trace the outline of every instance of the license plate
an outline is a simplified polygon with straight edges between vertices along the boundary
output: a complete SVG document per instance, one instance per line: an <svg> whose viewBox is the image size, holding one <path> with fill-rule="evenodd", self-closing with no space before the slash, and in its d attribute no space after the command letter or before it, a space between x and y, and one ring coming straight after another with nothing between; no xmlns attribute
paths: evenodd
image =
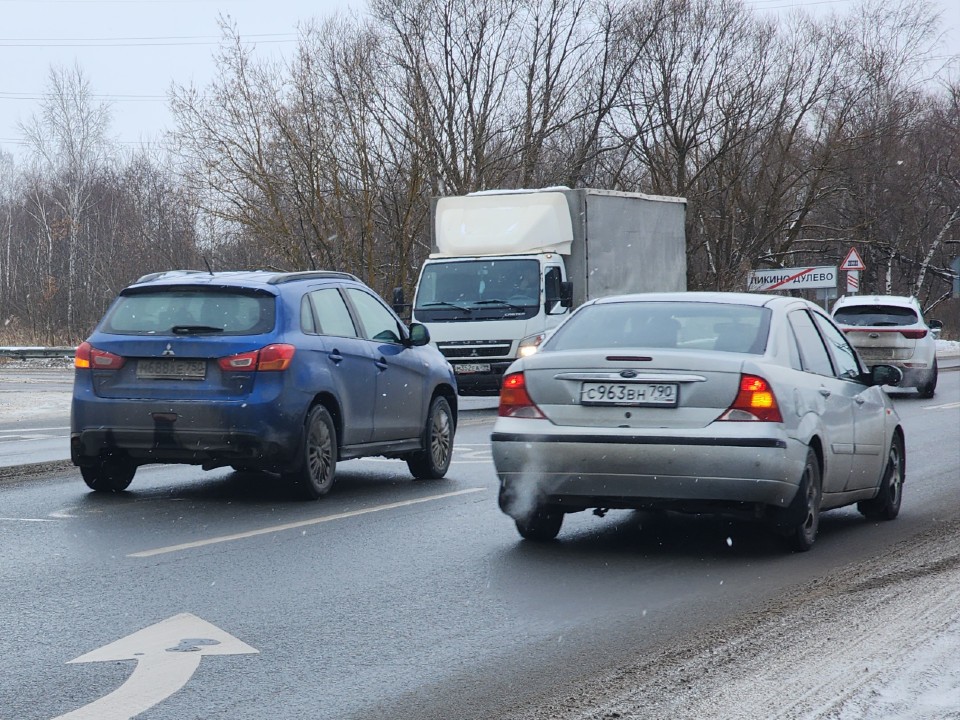
<svg viewBox="0 0 960 720"><path fill-rule="evenodd" d="M202 360L156 359L140 359L137 364L137 377L147 379L176 379L201 380L205 378L206 362Z"/></svg>
<svg viewBox="0 0 960 720"><path fill-rule="evenodd" d="M492 366L488 363L463 363L459 364L455 364L454 369L456 374L469 374L490 372Z"/></svg>
<svg viewBox="0 0 960 720"><path fill-rule="evenodd" d="M580 402L584 405L650 406L676 406L678 398L678 385L674 383L627 383L605 382L584 382L581 387Z"/></svg>

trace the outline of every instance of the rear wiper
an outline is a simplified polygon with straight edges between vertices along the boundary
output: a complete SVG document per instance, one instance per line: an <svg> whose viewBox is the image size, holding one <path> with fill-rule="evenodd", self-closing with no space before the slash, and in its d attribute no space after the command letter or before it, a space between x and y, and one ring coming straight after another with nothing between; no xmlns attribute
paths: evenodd
<svg viewBox="0 0 960 720"><path fill-rule="evenodd" d="M520 306L501 299L488 299L475 302L474 305L496 304L505 306L518 311L523 311L526 309L522 306Z"/></svg>
<svg viewBox="0 0 960 720"><path fill-rule="evenodd" d="M223 327L219 327L204 325L176 325L171 328L172 333L180 335L219 333L224 331Z"/></svg>
<svg viewBox="0 0 960 720"><path fill-rule="evenodd" d="M463 306L452 302L446 301L436 301L434 302L425 303L422 307L427 308L425 307L445 306L450 307L469 313L473 312L472 308Z"/></svg>

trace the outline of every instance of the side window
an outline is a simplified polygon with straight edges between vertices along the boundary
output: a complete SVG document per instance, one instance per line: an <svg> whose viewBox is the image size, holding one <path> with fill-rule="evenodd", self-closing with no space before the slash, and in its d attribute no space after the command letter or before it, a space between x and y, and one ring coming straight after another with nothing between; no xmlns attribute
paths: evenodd
<svg viewBox="0 0 960 720"><path fill-rule="evenodd" d="M327 335L342 337L358 337L358 334L342 296L336 288L330 288L313 291L310 295L317 324L316 332Z"/></svg>
<svg viewBox="0 0 960 720"><path fill-rule="evenodd" d="M301 331L306 334L317 334L316 322L310 300L309 295L304 295L301 300L300 315L300 323Z"/></svg>
<svg viewBox="0 0 960 720"><path fill-rule="evenodd" d="M380 342L397 343L401 342L400 332L397 320L391 311L380 301L366 292L349 287L346 292L356 311L363 329L363 337Z"/></svg>
<svg viewBox="0 0 960 720"><path fill-rule="evenodd" d="M846 379L858 379L861 371L856 355L843 333L818 313L813 313L813 317L827 344L831 349L837 368L837 376Z"/></svg>
<svg viewBox="0 0 960 720"><path fill-rule="evenodd" d="M802 310L795 310L788 315L789 322L795 334L800 353L802 367L804 371L831 377L835 376L830 357L813 321L807 312Z"/></svg>

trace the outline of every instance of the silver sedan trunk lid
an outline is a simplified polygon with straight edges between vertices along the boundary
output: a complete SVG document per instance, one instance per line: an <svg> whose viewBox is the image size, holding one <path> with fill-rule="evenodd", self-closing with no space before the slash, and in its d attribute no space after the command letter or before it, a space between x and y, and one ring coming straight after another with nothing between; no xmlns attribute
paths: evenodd
<svg viewBox="0 0 960 720"><path fill-rule="evenodd" d="M710 351L601 349L550 352L534 355L523 361L527 392L547 418L557 425L604 428L702 428L713 422L732 404L738 392L743 360L742 355Z"/></svg>

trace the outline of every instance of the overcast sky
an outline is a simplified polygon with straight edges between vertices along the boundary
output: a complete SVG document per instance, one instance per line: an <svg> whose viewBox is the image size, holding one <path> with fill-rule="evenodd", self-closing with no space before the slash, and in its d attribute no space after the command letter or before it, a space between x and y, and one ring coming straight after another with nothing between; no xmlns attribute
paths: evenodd
<svg viewBox="0 0 960 720"><path fill-rule="evenodd" d="M166 94L172 83L204 85L215 73L211 57L219 40L218 14L228 14L236 23L241 35L257 43L258 52L286 52L294 47L297 22L366 6L362 0L213 0L0 0L0 149L18 154L20 136L18 121L28 121L37 110L38 97L47 89L51 65L80 65L96 97L112 104L112 134L121 142L133 145L156 139L172 124L166 106ZM767 12L782 13L793 7L802 7L816 13L851 8L855 0L746 0L748 5ZM943 56L960 55L960 0L935 0L944 13L944 29L948 34Z"/></svg>

